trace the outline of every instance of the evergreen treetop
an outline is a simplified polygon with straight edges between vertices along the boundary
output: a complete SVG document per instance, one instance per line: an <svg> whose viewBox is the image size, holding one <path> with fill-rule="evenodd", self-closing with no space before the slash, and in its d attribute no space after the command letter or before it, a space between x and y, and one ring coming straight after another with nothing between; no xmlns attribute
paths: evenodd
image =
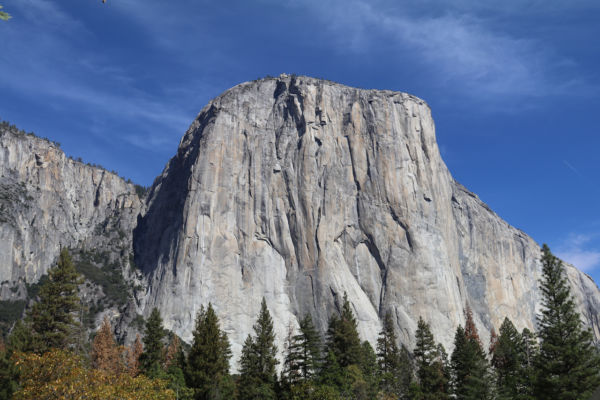
<svg viewBox="0 0 600 400"><path fill-rule="evenodd" d="M361 343L357 328L357 322L351 309L351 306L346 293L344 293L342 309L339 316L332 316L330 319L327 334L326 352L332 351L335 356L336 360L340 367L344 368L350 365L359 365L360 361L361 347Z"/></svg>
<svg viewBox="0 0 600 400"><path fill-rule="evenodd" d="M451 359L453 378L452 386L454 395L460 400L486 400L491 398L492 392L491 378L487 359L483 350L476 327L474 323L471 309L467 306L465 313L466 320L465 327L459 326L456 331L454 343L455 347Z"/></svg>
<svg viewBox="0 0 600 400"><path fill-rule="evenodd" d="M197 315L195 328L193 334L193 342L187 358L187 362L184 369L187 385L195 390L195 399L216 399L232 393L229 374L229 361L231 357L230 345L226 333L220 329L218 318L210 302L206 310L202 307Z"/></svg>
<svg viewBox="0 0 600 400"><path fill-rule="evenodd" d="M320 368L321 358L321 338L314 325L310 314L306 314L299 322L300 333L294 335L291 329L287 342L287 346L282 377L286 384L292 386L305 383L314 378Z"/></svg>
<svg viewBox="0 0 600 400"><path fill-rule="evenodd" d="M447 356L442 345L436 345L433 334L431 333L430 326L420 316L415 336L416 342L416 346L413 353L415 362L416 374L418 380L417 384L414 388L419 394L418 398L424 400L444 400L449 398L449 378L447 370Z"/></svg>
<svg viewBox="0 0 600 400"><path fill-rule="evenodd" d="M543 245L542 252L542 279L540 285L542 296L542 311L538 318L540 346L536 364L536 380L535 391L536 397L552 400L576 400L588 398L600 384L600 359L597 351L593 345L591 332L584 329L580 316L576 310L569 284L566 278L562 261L553 255L547 245Z"/></svg>
<svg viewBox="0 0 600 400"><path fill-rule="evenodd" d="M162 376L165 353L164 348L163 340L166 335L161 315L157 308L154 307L145 325L145 330L143 340L144 347L139 359L140 361L140 370L150 378L156 378Z"/></svg>
<svg viewBox="0 0 600 400"><path fill-rule="evenodd" d="M240 361L240 374L239 397L242 400L275 399L277 379L275 368L278 362L276 358L277 353L277 349L274 343L275 337L273 326L273 322L267 307L264 297L261 304L261 310L257 320L254 326L254 337L248 336L244 344Z"/></svg>
<svg viewBox="0 0 600 400"><path fill-rule="evenodd" d="M410 384L412 372L410 356L408 352L404 347L400 350L397 344L397 339L391 313L387 312L384 318L382 329L379 335L377 343L377 353L380 378L379 386L382 391L386 396L393 396L398 398L406 395Z"/></svg>
<svg viewBox="0 0 600 400"><path fill-rule="evenodd" d="M39 354L46 352L52 348L61 349L73 348L78 341L77 333L80 323L77 318L81 305L78 293L78 285L82 283L82 279L75 269L67 249L63 248L60 253L57 265L48 271L48 280L43 283L39 291L38 300L29 311L26 318L26 323L30 326L32 331L30 349Z"/></svg>
<svg viewBox="0 0 600 400"><path fill-rule="evenodd" d="M377 341L377 354L379 362L379 367L382 374L392 373L398 370L399 362L399 350L397 344L397 338L395 332L391 313L387 312L384 318L382 328Z"/></svg>
<svg viewBox="0 0 600 400"><path fill-rule="evenodd" d="M494 368L496 374L497 396L497 400L521 400L530 399L531 391L531 382L528 382L527 363L524 342L522 337L509 319L505 318L500 328L499 335L490 351L491 359L491 363Z"/></svg>

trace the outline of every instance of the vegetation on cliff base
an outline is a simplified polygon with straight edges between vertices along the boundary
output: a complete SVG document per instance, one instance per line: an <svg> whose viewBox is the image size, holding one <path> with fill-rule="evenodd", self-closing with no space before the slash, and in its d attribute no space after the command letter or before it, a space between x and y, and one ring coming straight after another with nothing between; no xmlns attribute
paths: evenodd
<svg viewBox="0 0 600 400"><path fill-rule="evenodd" d="M526 329L519 333L509 319L504 320L497 335L493 332L488 351L484 351L471 309L465 307L465 324L456 329L454 348L449 362L444 347L437 343L427 322L420 317L415 335L416 345L412 355L404 348L398 347L392 312L385 315L375 351L368 342L361 342L357 321L348 298L344 295L339 314L331 315L324 345L309 315L300 320L299 329L291 327L287 338L281 375L276 374L277 352L272 318L264 298L254 328L254 335L248 337L242 351L239 375L230 375L231 351L226 333L220 327L216 311L210 304L198 312L191 348L186 352L179 338L164 329L159 311L155 308L145 322L145 334L128 347L118 344L114 338L110 321L106 318L94 338L89 354L79 332L77 286L80 279L65 249L58 263L39 286L38 302L27 311L25 319L14 325L6 346L0 340L0 399L34 399L49 398L90 399L216 399L339 400L343 399L420 400L493 400L571 400L588 399L600 384L600 358L575 309L561 262L544 246L542 291L543 305L538 336Z"/></svg>

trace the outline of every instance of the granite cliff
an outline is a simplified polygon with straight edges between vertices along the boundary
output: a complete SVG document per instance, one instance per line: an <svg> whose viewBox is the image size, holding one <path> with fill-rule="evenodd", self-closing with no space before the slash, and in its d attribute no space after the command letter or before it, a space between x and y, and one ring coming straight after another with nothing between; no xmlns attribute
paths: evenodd
<svg viewBox="0 0 600 400"><path fill-rule="evenodd" d="M62 247L70 248L79 269L87 279L82 291L88 314L86 318L91 329L101 317L96 314L109 313L116 322L122 319L121 312L127 309L135 310L133 287L141 274L129 265L133 257L131 233L144 206L133 184L126 182L119 176L100 167L88 165L66 156L57 143L28 134L4 123L0 127L0 296L3 311L24 307L33 286L55 262Z"/></svg>
<svg viewBox="0 0 600 400"><path fill-rule="evenodd" d="M540 295L536 285L540 275L540 248L529 236L507 224L477 197L454 180L440 157L430 110L425 102L411 95L391 91L363 90L311 78L285 75L237 85L207 104L182 138L177 153L155 181L147 200L147 211L134 232L135 261L143 270L148 284L142 307L147 311L157 306L165 317L167 327L190 341L196 311L211 300L232 340L234 355L238 354L246 334L250 333L263 295L273 315L280 347L290 324L297 327L298 318L309 312L323 331L331 314L339 307L343 293L347 292L359 322L360 333L373 343L376 339L382 315L391 311L402 341L411 348L419 315L429 321L438 340L450 348L456 326L464 322L463 309L469 303L484 338L508 316L518 328L533 328ZM582 314L598 338L598 314L600 310L600 292L591 278L568 265L569 277Z"/></svg>
<svg viewBox="0 0 600 400"><path fill-rule="evenodd" d="M540 295L536 285L540 275L540 248L528 235L506 223L476 196L454 180L440 156L430 110L425 102L411 95L389 91L357 89L318 79L283 75L238 85L213 100L202 110L183 137L176 153L145 197L138 196L134 186L108 171L67 158L56 144L5 127L0 130L0 268L2 302L26 299L28 288L41 277L54 262L61 246L72 248L81 271L87 273L91 326L105 313L111 314L121 338L129 341L136 329L137 314L148 315L153 307L159 307L167 327L189 342L197 310L212 301L232 344L234 368L246 334L251 332L263 295L273 315L279 348L290 326L306 313L310 313L320 329L325 330L329 316L339 308L344 292L349 295L363 338L375 342L383 314L391 311L402 342L412 348L418 316L430 322L437 339L450 349L455 327L464 322L463 309L468 302L484 340L506 315L520 328L534 328ZM591 278L569 265L566 269L582 316L599 339L600 291ZM122 286L106 286L95 269L122 277ZM120 298L99 306L112 293Z"/></svg>

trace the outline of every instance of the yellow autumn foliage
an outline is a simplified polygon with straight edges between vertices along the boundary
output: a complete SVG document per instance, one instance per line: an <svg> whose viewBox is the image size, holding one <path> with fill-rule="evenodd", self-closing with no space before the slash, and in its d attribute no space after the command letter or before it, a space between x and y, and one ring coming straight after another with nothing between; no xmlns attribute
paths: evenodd
<svg viewBox="0 0 600 400"><path fill-rule="evenodd" d="M133 377L126 373L110 374L104 371L87 368L80 357L67 351L53 349L41 356L30 353L16 353L13 357L14 362L19 367L21 388L13 395L15 400L102 400L168 400L175 399L175 393L166 387L167 383L161 380L153 380L141 375Z"/></svg>

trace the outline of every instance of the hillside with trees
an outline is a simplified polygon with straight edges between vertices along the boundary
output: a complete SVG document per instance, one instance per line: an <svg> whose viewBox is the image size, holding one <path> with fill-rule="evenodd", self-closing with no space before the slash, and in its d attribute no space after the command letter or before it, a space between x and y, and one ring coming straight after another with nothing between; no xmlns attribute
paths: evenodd
<svg viewBox="0 0 600 400"><path fill-rule="evenodd" d="M321 337L308 314L302 318L298 329L290 328L280 368L271 315L264 298L254 326L254 334L248 336L244 345L237 374L232 373L231 349L227 335L221 328L218 315L210 303L198 312L191 346L187 346L174 334L165 330L160 312L154 308L145 323L144 335L127 347L116 342L111 324L107 316L93 337L85 337L82 327L78 288L82 281L67 250L63 249L57 262L40 288L36 302L28 308L23 319L15 323L6 339L0 346L0 399L186 399L207 400L228 399L251 400L267 399L278 400L394 399L411 400L579 400L588 399L600 385L600 355L588 331L584 330L565 279L562 262L543 246L543 279L540 283L544 296L537 335L524 328L520 333L507 317L499 328L499 335L493 331L488 349L481 341L469 305L465 306L465 325L456 328L453 353L449 356L443 346L436 342L427 321L419 319L414 350L399 346L391 315L387 313L375 349L366 341L361 340L352 306L345 294L338 313L331 316L325 336Z"/></svg>

